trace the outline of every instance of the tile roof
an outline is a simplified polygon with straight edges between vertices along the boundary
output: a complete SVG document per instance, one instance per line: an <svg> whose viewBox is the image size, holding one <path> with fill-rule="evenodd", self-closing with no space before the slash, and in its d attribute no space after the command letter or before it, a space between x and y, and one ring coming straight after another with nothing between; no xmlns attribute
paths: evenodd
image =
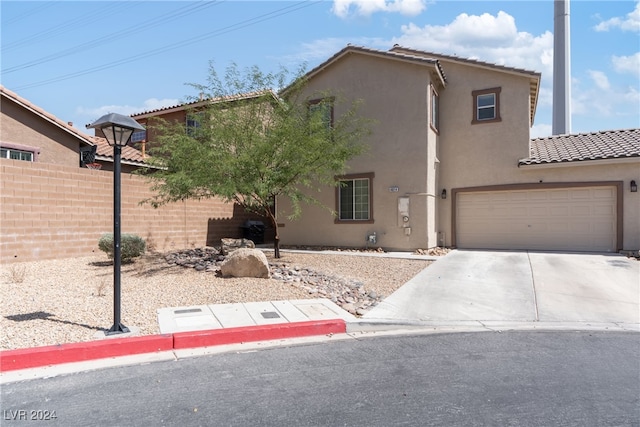
<svg viewBox="0 0 640 427"><path fill-rule="evenodd" d="M133 118L144 118L164 114L175 111L181 111L186 109L199 107L211 103L225 102L234 101L253 98L257 98L266 94L270 94L276 97L275 93L269 89L264 90L219 97L215 98L199 99L194 101L182 103L171 106L163 107L129 115Z"/></svg>
<svg viewBox="0 0 640 427"><path fill-rule="evenodd" d="M328 66L342 57L353 53L357 53L410 62L426 65L430 65L434 67L444 87L446 84L446 77L443 69L437 59L429 58L423 56L384 50L375 49L359 46L349 44L322 63L312 69L305 74L306 78L311 78L322 71ZM281 90L279 94L285 94L291 87L291 85Z"/></svg>
<svg viewBox="0 0 640 427"><path fill-rule="evenodd" d="M97 150L96 154L101 157L103 161L113 162L113 147L109 146L106 139L85 134L81 132L68 123L61 120L52 114L39 107L15 93L0 85L0 95L4 96L56 126L80 140L81 143L87 145L97 145ZM123 148L121 158L123 162L127 162L133 164L143 164L145 163L141 152L133 147L128 146Z"/></svg>
<svg viewBox="0 0 640 427"><path fill-rule="evenodd" d="M507 71L539 77L541 76L541 73L521 68L511 67L483 61L438 53L419 50L403 47L397 44L390 49L390 52L402 53L415 55L423 57L429 57L435 59L444 59L479 66L497 69L503 71Z"/></svg>
<svg viewBox="0 0 640 427"><path fill-rule="evenodd" d="M519 166L544 164L573 163L585 161L592 161L612 159L640 158L640 129L627 129L568 135L562 135L533 139L530 143L530 157L519 161Z"/></svg>
<svg viewBox="0 0 640 427"><path fill-rule="evenodd" d="M108 161L113 162L113 147L109 145L105 138L90 136L91 140L97 147L96 152L96 156ZM145 164L145 158L143 158L142 151L128 145L122 148L121 153L121 161L132 164Z"/></svg>

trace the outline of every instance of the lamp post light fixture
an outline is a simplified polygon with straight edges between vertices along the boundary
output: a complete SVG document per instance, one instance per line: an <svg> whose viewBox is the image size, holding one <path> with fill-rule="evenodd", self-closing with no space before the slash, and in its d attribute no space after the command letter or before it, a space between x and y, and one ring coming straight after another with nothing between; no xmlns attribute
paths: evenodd
<svg viewBox="0 0 640 427"><path fill-rule="evenodd" d="M113 147L114 170L114 230L113 234L114 246L114 324L105 334L110 335L129 332L129 329L121 323L121 232L121 223L120 219L121 209L121 153L122 147L126 146L135 130L142 130L146 129L130 117L115 113L111 113L101 117L86 128L100 129L105 136L109 145Z"/></svg>

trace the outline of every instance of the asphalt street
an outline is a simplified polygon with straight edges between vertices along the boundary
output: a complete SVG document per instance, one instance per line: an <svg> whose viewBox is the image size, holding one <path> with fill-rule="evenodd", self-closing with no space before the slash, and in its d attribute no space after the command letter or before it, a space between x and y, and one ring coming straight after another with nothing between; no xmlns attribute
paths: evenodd
<svg viewBox="0 0 640 427"><path fill-rule="evenodd" d="M513 331L494 332L391 336L335 341L249 352L220 354L85 372L2 385L2 426L45 425L83 426L145 426L152 425L181 426L471 426L497 425L524 426L640 426L640 334L632 332L571 331ZM47 422L34 423L47 416Z"/></svg>

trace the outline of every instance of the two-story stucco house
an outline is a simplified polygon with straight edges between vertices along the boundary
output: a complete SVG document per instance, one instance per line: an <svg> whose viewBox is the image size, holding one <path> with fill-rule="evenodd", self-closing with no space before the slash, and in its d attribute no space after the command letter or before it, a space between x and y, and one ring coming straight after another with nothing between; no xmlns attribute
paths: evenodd
<svg viewBox="0 0 640 427"><path fill-rule="evenodd" d="M11 159L68 166L86 167L86 163L92 163L104 170L113 170L113 149L104 138L96 137L85 134L74 128L72 123L65 122L12 91L0 85L0 141L1 157ZM122 172L130 172L145 165L142 153L133 147L124 147L122 154Z"/></svg>
<svg viewBox="0 0 640 427"><path fill-rule="evenodd" d="M399 250L437 247L589 251L637 250L640 246L640 198L636 183L640 182L640 130L636 129L554 137L531 140L529 132L534 120L540 85L540 73L456 57L407 49L396 45L389 52L349 45L308 73L308 92L337 91L348 99L364 100L360 114L376 121L369 139L369 153L350 160L348 175L337 177L342 185L313 195L325 206L335 207L336 216L319 206L305 206L300 220L286 220L287 200L278 200L283 244L358 247L368 246ZM336 104L334 114L341 114Z"/></svg>

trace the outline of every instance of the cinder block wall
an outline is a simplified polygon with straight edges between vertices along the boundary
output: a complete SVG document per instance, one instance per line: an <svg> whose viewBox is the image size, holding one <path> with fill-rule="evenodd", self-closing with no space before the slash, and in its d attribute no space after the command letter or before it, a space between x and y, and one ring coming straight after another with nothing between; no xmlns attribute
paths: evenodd
<svg viewBox="0 0 640 427"><path fill-rule="evenodd" d="M113 231L113 172L92 170L59 165L0 159L0 262L4 263L85 256L100 252L96 244L102 234ZM122 233L134 233L144 238L151 249L165 251L206 246L218 246L221 237L242 237L241 225L248 219L261 219L237 206L217 199L177 202L156 209L147 204L141 206L139 202L153 195L145 178L123 173L121 196Z"/></svg>

